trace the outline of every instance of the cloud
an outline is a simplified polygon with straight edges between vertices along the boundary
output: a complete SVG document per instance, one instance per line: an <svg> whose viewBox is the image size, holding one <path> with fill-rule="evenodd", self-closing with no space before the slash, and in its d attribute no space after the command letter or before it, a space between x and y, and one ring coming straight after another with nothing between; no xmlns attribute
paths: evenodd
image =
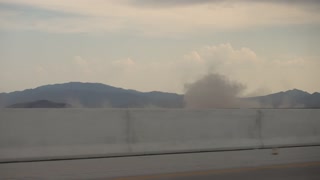
<svg viewBox="0 0 320 180"><path fill-rule="evenodd" d="M85 73L90 73L94 72L92 70L92 68L88 61L80 56L75 56L73 60L74 64L79 68L79 70Z"/></svg>
<svg viewBox="0 0 320 180"><path fill-rule="evenodd" d="M184 56L185 59L193 61L197 63L204 63L204 61L200 55L197 51L192 51L191 53Z"/></svg>
<svg viewBox="0 0 320 180"><path fill-rule="evenodd" d="M317 0L131 0L131 3L136 4L134 5L157 7L165 7L180 6L208 4L212 4L233 3L272 3L285 4L290 5L295 4L304 5L302 4L309 5L320 5L320 2Z"/></svg>
<svg viewBox="0 0 320 180"><path fill-rule="evenodd" d="M279 57L268 59L260 56L252 49L248 47L236 47L228 43L206 46L192 50L184 55L179 59L158 61L143 61L129 57L117 59L87 59L76 57L77 69L75 69L73 77L92 82L100 82L121 87L148 91L157 90L182 93L184 90L184 84L189 84L195 82L209 74L219 74L247 86L247 88L242 88L240 93L244 96L261 95L268 93L295 88L312 87L315 85L311 80L319 74L315 64L310 62L307 58L297 57ZM88 67L91 73L85 73Z"/></svg>
<svg viewBox="0 0 320 180"><path fill-rule="evenodd" d="M0 11L11 12L19 14L21 16L27 17L30 18L45 19L56 18L79 17L84 17L82 16L84 15L75 13L63 11L63 10L49 8L45 8L27 4L21 3L4 2L0 2Z"/></svg>
<svg viewBox="0 0 320 180"><path fill-rule="evenodd" d="M229 1L217 0L213 1L205 0L199 0L195 1L191 0L175 0L171 1L167 0L138 0L134 1L120 0L99 1L79 0L61 1L63 0L52 1L46 0L42 1L38 0L3 0L1 10L7 12L0 16L0 28L5 29L42 31L54 33L80 33L87 32L91 33L108 32L119 32L123 31L150 36L177 36L185 35L191 32L197 32L200 30L207 30L211 32L215 32L223 30L229 30L270 26L276 26L320 23L320 14L315 11L307 10L303 8L305 4L312 4L311 8L319 6L314 4L318 1L294 1L293 5L282 3L277 3L277 1L258 1L262 3L253 3L257 1L241 1L244 3L235 3L239 1ZM149 5L154 6L172 6L172 8L140 8L140 6ZM183 6L184 4L193 5L195 6ZM227 4L222 6L219 4Z"/></svg>
<svg viewBox="0 0 320 180"><path fill-rule="evenodd" d="M135 62L130 58L126 58L128 59L120 60L113 61L113 64L119 66L127 67L135 65Z"/></svg>
<svg viewBox="0 0 320 180"><path fill-rule="evenodd" d="M317 89L314 81L314 77L320 76L319 72L316 67L319 65L317 58L288 56L280 56L269 58L259 56L253 49L246 47L237 48L228 43L218 44L220 45L207 46L194 50L184 56L184 63L180 63L186 68L188 67L188 71L180 73L185 75L185 82L193 82L210 73L217 73L228 77L229 78L247 85L247 88L243 90L243 96L260 95L268 93L275 92L296 88L307 89L303 87L307 87L313 91Z"/></svg>
<svg viewBox="0 0 320 180"><path fill-rule="evenodd" d="M179 6L192 5L197 4L214 3L221 2L224 0L160 0L162 1L156 0L133 0L130 2L136 5L144 6L161 7Z"/></svg>
<svg viewBox="0 0 320 180"><path fill-rule="evenodd" d="M96 32L111 32L117 30L122 21L116 17L109 18L101 14L97 14L82 8L89 3L84 1L74 2L79 4L73 5L70 1L70 4L60 1L40 1L34 0L32 1L16 0L6 1L0 2L0 29L24 31L41 31L53 33L73 33Z"/></svg>
<svg viewBox="0 0 320 180"><path fill-rule="evenodd" d="M204 45L186 52L178 54L175 59L163 59L156 54L152 54L156 57L149 56L149 59L140 59L135 56L129 56L109 58L100 54L92 54L85 52L76 56L67 56L61 55L54 57L47 61L31 61L25 66L16 66L17 61L0 61L3 64L0 78L4 84L14 84L15 87L32 87L36 85L61 82L76 81L99 82L121 87L147 91L157 90L182 93L184 89L184 84L192 83L211 73L216 73L247 85L248 88L243 90L243 95L262 95L266 92L273 92L295 88L302 89L309 91L319 91L319 83L317 83L315 78L320 76L318 68L320 65L318 61L320 57L295 57L291 56L283 57L274 55L272 58L263 57L255 51L254 47L236 46L230 43L221 43L223 44ZM44 76L39 76L39 73L43 73L45 69ZM41 66L35 70L36 64ZM12 72L16 72L17 75L12 76ZM61 59L55 61L53 60L57 58ZM33 68L30 71L29 65ZM31 77L39 77L36 79ZM30 58L34 56L27 56Z"/></svg>
<svg viewBox="0 0 320 180"><path fill-rule="evenodd" d="M312 88L311 92L318 91L315 77L320 76L319 72L316 67L320 64L315 57L313 60L309 57L280 56L267 59L259 56L251 48L245 47L236 48L229 43L203 47L192 51L184 56L185 60L185 67L192 62L192 68L197 70L198 74L193 74L189 80L185 87L185 99L188 108L235 108L260 107L259 103L242 101L237 97L246 97L269 94L273 92L283 91L296 88L301 89ZM193 71L188 71L189 75Z"/></svg>
<svg viewBox="0 0 320 180"><path fill-rule="evenodd" d="M239 66L244 65L251 66L252 64L256 64L261 63L261 59L259 59L254 51L249 48L245 47L239 48L241 49L236 49L229 44L230 43L224 43L226 44L222 44L214 46L208 46L201 48L202 49L192 51L190 54L185 55L186 60L190 59L196 62L204 64L208 69L209 70L215 70L222 67L229 66Z"/></svg>
<svg viewBox="0 0 320 180"><path fill-rule="evenodd" d="M282 67L291 66L299 66L299 67L303 66L307 63L306 60L300 57L301 58L297 57L293 57L295 58L291 58L286 60L275 60L274 63Z"/></svg>

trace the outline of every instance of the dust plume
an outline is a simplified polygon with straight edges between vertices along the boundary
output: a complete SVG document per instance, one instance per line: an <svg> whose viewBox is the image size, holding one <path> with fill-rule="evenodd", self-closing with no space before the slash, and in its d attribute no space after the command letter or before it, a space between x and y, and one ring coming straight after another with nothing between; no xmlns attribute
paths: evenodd
<svg viewBox="0 0 320 180"><path fill-rule="evenodd" d="M72 108L85 108L85 107L81 102L79 99L73 98L68 98L66 101L67 104L71 105Z"/></svg>
<svg viewBox="0 0 320 180"><path fill-rule="evenodd" d="M192 83L185 85L186 92L184 97L186 104L186 108L193 108L197 109L206 108L238 108L243 107L243 103L239 98L245 89L245 85L235 81L233 81L222 75L213 73L211 73L206 75L200 79Z"/></svg>

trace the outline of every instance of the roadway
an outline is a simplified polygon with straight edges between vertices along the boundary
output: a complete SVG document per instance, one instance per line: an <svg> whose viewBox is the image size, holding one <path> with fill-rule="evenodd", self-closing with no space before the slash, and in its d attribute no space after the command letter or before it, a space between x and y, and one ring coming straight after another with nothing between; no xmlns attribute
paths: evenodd
<svg viewBox="0 0 320 180"><path fill-rule="evenodd" d="M113 180L207 180L211 179L224 180L247 180L251 179L258 180L320 180L320 162L314 162L316 163L311 163L291 164L287 165L267 166L251 168L226 169L222 170L216 170L195 172L177 173L164 174L144 176L129 177L117 178L113 178Z"/></svg>
<svg viewBox="0 0 320 180"><path fill-rule="evenodd" d="M288 179L293 180L298 180L302 179L307 180L320 179L320 146L308 147L282 148L275 151L271 149L258 149L252 150L230 151L191 153L173 154L142 156L103 158L81 159L53 161L49 161L10 163L0 163L0 179L17 180L21 179L25 180L34 179L92 179L96 180L103 179L130 180L145 179L155 179L159 180L166 179L178 180L183 179L220 179L224 180L235 179L253 179L264 180L268 179L277 180L284 180Z"/></svg>

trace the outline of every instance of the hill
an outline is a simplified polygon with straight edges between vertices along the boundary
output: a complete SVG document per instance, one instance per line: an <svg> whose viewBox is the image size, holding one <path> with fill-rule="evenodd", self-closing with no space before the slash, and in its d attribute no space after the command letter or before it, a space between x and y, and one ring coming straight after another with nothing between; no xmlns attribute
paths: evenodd
<svg viewBox="0 0 320 180"><path fill-rule="evenodd" d="M185 108L184 96L178 94L155 91L151 92L141 92L134 90L120 88L98 83L92 83L70 82L70 83L47 85L25 90L8 93L0 93L0 107L4 107L17 108L21 107L26 108L31 108L35 107L39 108L44 107L50 108L65 107L74 107L78 108L82 107L91 108L142 108L149 107L172 108ZM320 108L320 93L309 94L309 93L298 89L294 89L283 92L280 92L263 96L244 98L241 100L253 102L251 108Z"/></svg>
<svg viewBox="0 0 320 180"><path fill-rule="evenodd" d="M0 93L0 103L3 108L15 104L32 102L42 100L46 100L54 102L59 102L69 104L73 107L104 108L102 107L125 108L137 108L150 107L173 108L182 108L184 105L182 95L172 93L156 92L141 92L133 90L124 89L98 83L91 83L72 82L68 83L41 86L33 89L30 89L8 93Z"/></svg>

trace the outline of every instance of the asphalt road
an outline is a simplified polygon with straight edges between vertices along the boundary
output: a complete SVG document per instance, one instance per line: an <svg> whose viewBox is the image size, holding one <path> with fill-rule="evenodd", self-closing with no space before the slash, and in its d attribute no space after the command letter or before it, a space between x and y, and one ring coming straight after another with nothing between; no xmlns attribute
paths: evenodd
<svg viewBox="0 0 320 180"><path fill-rule="evenodd" d="M0 180L10 180L40 180L47 179L51 180L80 179L91 179L95 180L106 179L126 180L149 179L172 179L176 180L185 179L195 179L199 180L206 179L216 179L227 180L231 179L240 180L244 179L263 180L267 179L278 180L298 180L302 179L307 180L319 179L320 170L319 166L320 162L320 147L316 146L312 147L304 147L286 148L278 149L276 155L272 149L264 149L233 151L207 152L142 156L123 157L88 159L67 160L55 161L30 162L10 163L0 163Z"/></svg>
<svg viewBox="0 0 320 180"><path fill-rule="evenodd" d="M230 169L222 170L202 171L198 172L176 173L156 175L142 176L120 178L114 178L114 180L210 180L214 179L221 180L274 180L320 180L320 162L315 163L308 163L296 164L284 165L270 166L250 168L246 168Z"/></svg>

